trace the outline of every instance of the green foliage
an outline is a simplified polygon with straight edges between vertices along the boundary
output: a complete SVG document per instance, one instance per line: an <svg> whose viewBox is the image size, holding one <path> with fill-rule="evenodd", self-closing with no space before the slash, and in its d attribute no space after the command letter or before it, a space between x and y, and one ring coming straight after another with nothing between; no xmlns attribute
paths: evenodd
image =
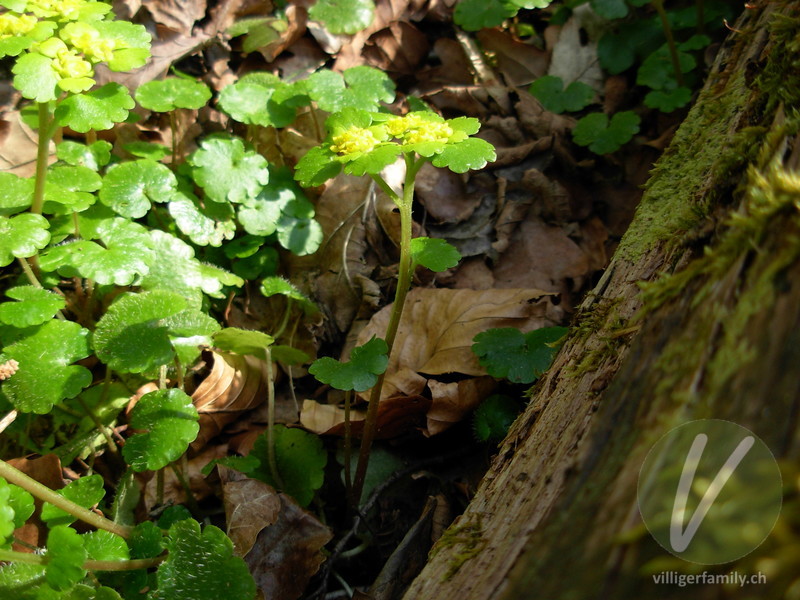
<svg viewBox="0 0 800 600"><path fill-rule="evenodd" d="M100 201L121 216L131 219L135 219L145 216L150 209L152 202L166 202L177 189L177 182L173 173L164 165L149 159L143 159L118 164L111 167L104 178L103 185L99 195Z"/></svg>
<svg viewBox="0 0 800 600"><path fill-rule="evenodd" d="M13 377L3 383L0 392L18 411L45 414L65 398L72 398L91 383L92 375L87 368L72 363L89 356L88 331L76 323L67 321L51 320L42 325L13 331L13 337L0 332L1 340L5 345L0 356L0 363L13 359L19 363L19 369Z"/></svg>
<svg viewBox="0 0 800 600"><path fill-rule="evenodd" d="M99 88L85 93L72 95L59 102L55 112L56 121L61 125L69 127L79 132L86 132L92 130L106 130L127 119L130 110L134 108L135 103L124 86L116 83L109 83Z"/></svg>
<svg viewBox="0 0 800 600"><path fill-rule="evenodd" d="M189 159L193 167L192 174L196 183L203 188L207 198L215 202L223 203L227 202L240 203L246 200L254 200L262 189L269 181L269 173L267 161L262 156L251 150L247 150L241 140L231 137L214 137L205 139Z"/></svg>
<svg viewBox="0 0 800 600"><path fill-rule="evenodd" d="M190 109L198 109L204 106L211 97L211 90L203 82L174 77L161 80L150 81L137 88L135 95L136 101L144 108L158 112L169 112L179 108Z"/></svg>
<svg viewBox="0 0 800 600"><path fill-rule="evenodd" d="M572 82L564 90L563 83L560 77L547 75L539 78L530 85L529 92L539 100L545 109L558 114L567 111L571 112L580 111L591 103L595 93L591 87L581 82Z"/></svg>
<svg viewBox="0 0 800 600"><path fill-rule="evenodd" d="M85 508L89 508L100 502L105 494L103 477L97 474L76 479L56 493ZM51 529L57 525L69 525L77 519L65 511L51 504L45 502L42 507L41 518Z"/></svg>
<svg viewBox="0 0 800 600"><path fill-rule="evenodd" d="M258 459L258 466L246 472L250 477L261 480L293 497L302 507L309 506L316 492L323 484L325 467L327 463L327 455L319 437L300 429L277 425L274 429L275 441L274 445L275 457L279 475L283 484L282 488L273 478L268 466L268 443L266 434L259 436L254 444L253 449L248 456Z"/></svg>
<svg viewBox="0 0 800 600"><path fill-rule="evenodd" d="M22 527L35 510L33 498L29 493L15 485L9 483L4 479L0 477L0 547L10 546L10 540L15 529Z"/></svg>
<svg viewBox="0 0 800 600"><path fill-rule="evenodd" d="M318 0L309 8L309 17L323 24L328 31L335 34L354 34L368 27L372 21L375 10L374 0Z"/></svg>
<svg viewBox="0 0 800 600"><path fill-rule="evenodd" d="M37 214L25 213L10 218L0 217L0 267L7 266L16 258L27 258L35 255L37 251L47 246L50 240L50 235L48 231L49 225L47 219Z"/></svg>
<svg viewBox="0 0 800 600"><path fill-rule="evenodd" d="M130 421L132 427L145 433L137 433L130 437L123 449L123 455L134 471L158 470L176 460L183 454L199 432L198 415L190 397L180 390L174 388L150 392L141 397L133 409Z"/></svg>
<svg viewBox="0 0 800 600"><path fill-rule="evenodd" d="M418 237L411 240L411 255L414 262L423 266L435 272L441 272L456 266L462 257L456 248L444 240L436 238Z"/></svg>
<svg viewBox="0 0 800 600"><path fill-rule="evenodd" d="M208 524L201 532L200 524L190 518L174 523L169 529L166 546L169 553L167 559L162 563L157 572L158 589L150 593L151 600L217 600L221 598L249 600L255 597L255 584L244 561L233 554L233 544L222 531Z"/></svg>
<svg viewBox="0 0 800 600"><path fill-rule="evenodd" d="M316 305L292 283L281 277L275 276L263 279L260 286L260 291L265 297L269 297L277 295L285 296L286 298L295 302L301 307L305 314L313 314L319 311Z"/></svg>
<svg viewBox="0 0 800 600"><path fill-rule="evenodd" d="M314 73L304 82L308 95L322 110L332 113L351 108L367 111L377 110L381 102L390 104L395 98L395 85L386 73L368 66L357 66L344 70L341 74L337 72L328 70L321 70Z"/></svg>
<svg viewBox="0 0 800 600"><path fill-rule="evenodd" d="M624 111L615 114L610 121L604 113L593 113L580 119L573 130L572 135L576 144L583 146L588 146L591 151L597 154L606 154L614 152L630 140L639 130L640 117L631 111Z"/></svg>
<svg viewBox="0 0 800 600"><path fill-rule="evenodd" d="M213 334L213 340L214 344L220 351L244 355L253 355L262 359L266 359L265 349L271 346L274 342L274 338L260 331L246 330L233 327L227 327Z"/></svg>
<svg viewBox="0 0 800 600"><path fill-rule="evenodd" d="M521 407L519 402L507 396L499 394L494 394L485 399L474 412L473 419L473 428L477 439L482 442L492 441L497 442L504 438L520 411Z"/></svg>
<svg viewBox="0 0 800 600"><path fill-rule="evenodd" d="M507 379L513 383L531 384L548 368L557 351L557 343L568 333L565 327L549 327L535 330L525 334L514 328L503 328L491 329L476 335L473 341L472 351L476 354L480 363L492 377Z"/></svg>
<svg viewBox="0 0 800 600"><path fill-rule="evenodd" d="M456 7L453 18L456 24L468 31L476 31L480 29L501 26L506 19L514 17L520 9L547 8L553 0L461 0Z"/></svg>
<svg viewBox="0 0 800 600"><path fill-rule="evenodd" d="M388 364L388 346L384 340L375 337L361 346L357 346L352 350L349 361L339 361L330 357L323 357L315 361L309 368L309 372L322 382L341 390L354 390L358 392L364 391L374 386L380 374L384 372Z"/></svg>
<svg viewBox="0 0 800 600"><path fill-rule="evenodd" d="M67 590L82 579L86 573L82 565L87 558L87 554L80 535L73 529L65 525L57 525L50 529L47 540L48 559L45 570L45 577L47 584L56 590Z"/></svg>
<svg viewBox="0 0 800 600"><path fill-rule="evenodd" d="M13 326L19 329L32 326L41 325L53 318L57 312L65 307L66 303L63 297L47 290L31 286L20 286L6 290L6 296L19 302L5 302L0 305L0 322Z"/></svg>
<svg viewBox="0 0 800 600"><path fill-rule="evenodd" d="M156 290L148 292L124 294L110 306L107 312L99 321L92 340L96 355L111 368L119 372L140 373L171 362L176 354L176 345L183 339L189 338L195 346L201 343L211 344L211 334L219 328L216 321L201 311L187 307L187 301L181 295L163 290Z"/></svg>

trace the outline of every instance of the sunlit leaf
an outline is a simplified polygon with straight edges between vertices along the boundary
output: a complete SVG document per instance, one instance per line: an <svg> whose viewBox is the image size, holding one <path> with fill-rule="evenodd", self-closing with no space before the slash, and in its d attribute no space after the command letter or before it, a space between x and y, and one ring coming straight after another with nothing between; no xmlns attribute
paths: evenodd
<svg viewBox="0 0 800 600"><path fill-rule="evenodd" d="M242 559L234 555L232 542L223 532L214 526L208 525L201 531L200 526L195 520L187 519L173 524L169 531L167 545L168 555L157 571L158 588L150 593L151 600L218 600L222 598L241 600L252 600L256 592L255 584L246 564Z"/></svg>
<svg viewBox="0 0 800 600"><path fill-rule="evenodd" d="M158 112L168 112L179 108L188 109L198 109L204 106L211 97L211 91L207 85L201 81L172 77L166 79L150 81L138 87L135 93L136 101L145 108Z"/></svg>
<svg viewBox="0 0 800 600"><path fill-rule="evenodd" d="M46 565L45 576L47 583L56 590L65 590L71 587L85 576L86 572L82 567L87 557L81 537L74 529L64 525L58 525L50 530L47 540L47 551L48 561Z"/></svg>
<svg viewBox="0 0 800 600"><path fill-rule="evenodd" d="M79 478L71 482L63 488L57 491L59 495L84 508L89 508L100 502L105 494L103 478L99 475L95 474ZM41 518L51 528L57 525L68 525L74 522L77 518L52 504L45 502L42 507Z"/></svg>
<svg viewBox="0 0 800 600"><path fill-rule="evenodd" d="M193 153L189 160L194 167L192 171L196 183L203 188L208 198L216 202L229 202L240 203L249 198L255 198L261 190L269 181L269 172L266 159L252 150L246 150L241 139L230 138L213 138L203 141L199 149Z"/></svg>
<svg viewBox="0 0 800 600"><path fill-rule="evenodd" d="M20 286L6 290L6 296L19 302L5 302L0 305L0 321L18 328L22 328L42 324L54 317L57 312L65 307L66 303L63 297L47 290L31 286Z"/></svg>
<svg viewBox="0 0 800 600"><path fill-rule="evenodd" d="M190 397L180 390L173 388L150 392L141 397L133 409L130 420L131 427L144 432L135 434L128 439L123 449L123 456L133 469L139 472L147 470L155 471L164 467L176 460L183 454L199 432L198 415Z"/></svg>
<svg viewBox="0 0 800 600"><path fill-rule="evenodd" d="M362 346L358 346L353 349L349 361L341 361L328 357L317 359L309 368L309 372L320 381L340 390L354 390L360 393L374 386L380 374L384 372L388 364L388 347L385 341L379 338L373 338Z"/></svg>
<svg viewBox="0 0 800 600"><path fill-rule="evenodd" d="M443 239L422 237L418 237L411 240L411 253L413 261L435 272L442 272L457 265L461 257L457 249Z"/></svg>
<svg viewBox="0 0 800 600"><path fill-rule="evenodd" d="M373 0L317 0L309 10L309 17L322 23L329 32L336 34L354 34L368 27L372 21L374 15L375 7Z"/></svg>
<svg viewBox="0 0 800 600"><path fill-rule="evenodd" d="M36 254L38 250L44 248L50 242L49 224L46 218L39 214L25 213L10 218L0 217L0 267L7 266L16 258L27 258Z"/></svg>

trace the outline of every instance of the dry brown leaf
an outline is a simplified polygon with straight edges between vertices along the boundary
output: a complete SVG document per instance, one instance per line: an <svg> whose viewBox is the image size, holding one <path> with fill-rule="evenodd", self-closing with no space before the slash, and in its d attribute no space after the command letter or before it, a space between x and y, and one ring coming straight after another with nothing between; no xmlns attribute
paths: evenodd
<svg viewBox="0 0 800 600"><path fill-rule="evenodd" d="M226 532L233 542L236 555L241 557L250 552L261 530L275 523L281 511L281 502L278 494L274 489L263 482L253 479L243 479L234 481L226 481L222 486L223 503L226 515L227 528ZM224 481L229 478L221 473L220 477ZM222 472L225 467L217 467Z"/></svg>
<svg viewBox="0 0 800 600"><path fill-rule="evenodd" d="M185 35L191 35L195 22L205 17L207 5L205 0L149 0L147 4L147 9L155 22Z"/></svg>
<svg viewBox="0 0 800 600"><path fill-rule="evenodd" d="M427 55L430 49L427 36L410 23L406 21L393 22L386 28L376 32L367 40L363 52L366 62L379 69L404 74L414 73Z"/></svg>
<svg viewBox="0 0 800 600"><path fill-rule="evenodd" d="M429 216L438 222L444 222L451 223L460 222L470 217L480 203L480 199L475 196L468 196L465 191L465 185L462 177L448 169L439 169L426 162L418 173L415 182L415 192L418 199L425 208Z"/></svg>
<svg viewBox="0 0 800 600"><path fill-rule="evenodd" d="M263 360L250 356L212 353L213 366L211 372L192 394L192 398L200 416L200 431L197 438L190 446L196 451L203 447L227 425L240 417L242 412L251 410L262 404L266 397L267 364Z"/></svg>
<svg viewBox="0 0 800 600"><path fill-rule="evenodd" d="M313 515L299 506L292 498L277 492L270 486L262 482L248 479L243 475L229 469L219 468L221 477L229 532L236 540L237 553L242 552L247 545L251 546L243 556L264 598L279 598L283 600L294 600L302 594L311 578L318 570L324 559L321 549L332 539L332 532Z"/></svg>
<svg viewBox="0 0 800 600"><path fill-rule="evenodd" d="M217 491L211 486L202 472L203 468L213 460L228 456L228 446L224 444L208 446L199 454L188 460L175 462L172 467L164 470L163 492L159 503L157 479L152 472L144 472L136 475L144 491L143 498L147 513L160 506L186 504L188 499L183 482L188 482L191 494L195 501L201 502L216 495ZM176 475L176 470L180 470L183 481Z"/></svg>
<svg viewBox="0 0 800 600"><path fill-rule="evenodd" d="M19 111L5 113L0 121L0 171L13 173L22 177L32 176L35 172L38 136L20 119ZM48 161L51 163L55 161L54 145L51 141Z"/></svg>
<svg viewBox="0 0 800 600"><path fill-rule="evenodd" d="M376 439L391 439L409 431L423 426L425 416L431 406L431 400L421 395L408 395L403 394L388 397L379 404L377 420ZM344 410L334 405L323 405L306 399L301 414L301 424L312 432L322 435L344 435ZM358 437L362 436L365 411L351 411L351 435ZM423 388L426 380L422 379Z"/></svg>
<svg viewBox="0 0 800 600"><path fill-rule="evenodd" d="M9 465L21 471L30 477L53 490L59 490L65 486L60 459L53 453L35 458L19 458L8 460ZM34 499L36 509L33 514L23 526L14 531L14 539L34 547L44 547L50 529L41 521L40 516L42 501ZM23 552L31 552L30 548L15 542L12 547L13 550Z"/></svg>
<svg viewBox="0 0 800 600"><path fill-rule="evenodd" d="M533 46L519 41L513 37L509 31L497 28L480 30L476 35L484 51L491 54L496 62L496 68L510 85L517 87L528 85L541 76L546 74L549 60L548 53Z"/></svg>
<svg viewBox="0 0 800 600"><path fill-rule="evenodd" d="M496 386L495 380L489 376L467 379L457 382L442 383L433 379L429 380L428 384L432 397L432 405L427 414L427 423L425 433L430 436L438 434L464 419L470 413L486 398L492 393Z"/></svg>

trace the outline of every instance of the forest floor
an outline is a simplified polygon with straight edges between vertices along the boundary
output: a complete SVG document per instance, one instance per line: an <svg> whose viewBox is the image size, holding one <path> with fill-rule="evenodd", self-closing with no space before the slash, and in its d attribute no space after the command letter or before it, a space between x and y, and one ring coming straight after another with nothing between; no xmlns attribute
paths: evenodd
<svg viewBox="0 0 800 600"><path fill-rule="evenodd" d="M459 266L440 274L418 271L387 379L398 392L382 416L367 492L371 509L355 520L346 510L337 461L329 461L330 478L306 512L285 500L271 515L250 514L239 525L254 532L247 560L265 598L350 597L351 590L373 588L367 598L390 598L381 586L395 579L403 587L421 566L433 540L468 503L490 461L494 445L476 442L470 416L483 398L499 392L522 401L527 388L475 374L475 360L469 352L437 357L436 340L456 326L467 327L463 340L488 327L513 326L526 331L552 325L568 325L584 293L596 283L631 220L653 164L684 117L689 107L666 113L646 107L633 70L610 76L599 67L591 17L579 11L558 26L551 23L555 10L522 10L503 27L464 32L453 24L454 0L380 0L371 26L353 35L333 35L308 20L308 1L292 2L284 11L283 23L264 45L244 48L243 36L232 38L225 31L244 18L273 17L270 1L226 0L117 0L116 15L146 25L154 35L152 62L134 74L113 74L115 80L133 89L174 69L205 82L217 93L249 72L268 71L287 81L299 80L325 66L339 71L366 64L387 73L396 84L397 99L387 110L400 115L421 100L449 118L465 115L481 120L480 136L495 145L498 160L481 171L460 175L426 165L416 181L415 234L448 239L464 256ZM321 313L313 324L294 330L292 344L313 356L345 356L358 340L380 330L393 294L398 258L398 215L392 203L371 181L342 175L322 187L307 191L325 236L319 251L307 256L281 255L280 272L317 303ZM195 444L188 464L189 484L202 511L224 528L224 504L237 503L233 494L222 495L221 484L237 479L229 471L203 476L200 470L216 457L247 453L266 426L266 407L255 391L243 398L228 391L232 378L223 378L213 393L239 415L221 434ZM277 384L278 421L320 434L334 453L341 443L341 393L318 384L302 366L281 371ZM600 156L573 142L570 134L581 114L601 111L609 115L631 109L641 118L638 133L618 151ZM32 174L36 139L16 117L20 98L7 82L0 82L0 168L22 175ZM291 128L262 130L252 139L271 164L292 166L316 142L314 115L306 111ZM527 89L546 74L557 74L566 82L582 80L596 92L589 109L574 115L549 112ZM204 136L221 130L250 135L212 104L205 109L182 112L177 130L183 150L190 152ZM124 154L124 145L136 140L172 144L170 124L164 116L137 108L140 119L100 134ZM249 292L226 306L225 325L268 331L280 317L270 300ZM188 500L178 479L167 477L163 504L182 504ZM147 484L145 511L157 511L153 481ZM239 502L245 510L253 492L242 488ZM435 360L446 365L433 374L425 366ZM271 537L254 536L270 524ZM726 32L717 22L717 38Z"/></svg>

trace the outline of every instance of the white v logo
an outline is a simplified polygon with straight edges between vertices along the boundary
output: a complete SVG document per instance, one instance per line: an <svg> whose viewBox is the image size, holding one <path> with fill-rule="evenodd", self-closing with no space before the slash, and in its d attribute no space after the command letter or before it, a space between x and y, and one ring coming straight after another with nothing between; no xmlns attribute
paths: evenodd
<svg viewBox="0 0 800 600"><path fill-rule="evenodd" d="M670 525L670 544L675 552L683 552L690 544L703 520L722 489L742 460L752 447L756 439L752 436L745 437L734 450L723 465L705 492L689 521L685 531L682 530L687 501L696 470L708 440L708 436L701 433L696 436L685 461L674 502Z"/></svg>

